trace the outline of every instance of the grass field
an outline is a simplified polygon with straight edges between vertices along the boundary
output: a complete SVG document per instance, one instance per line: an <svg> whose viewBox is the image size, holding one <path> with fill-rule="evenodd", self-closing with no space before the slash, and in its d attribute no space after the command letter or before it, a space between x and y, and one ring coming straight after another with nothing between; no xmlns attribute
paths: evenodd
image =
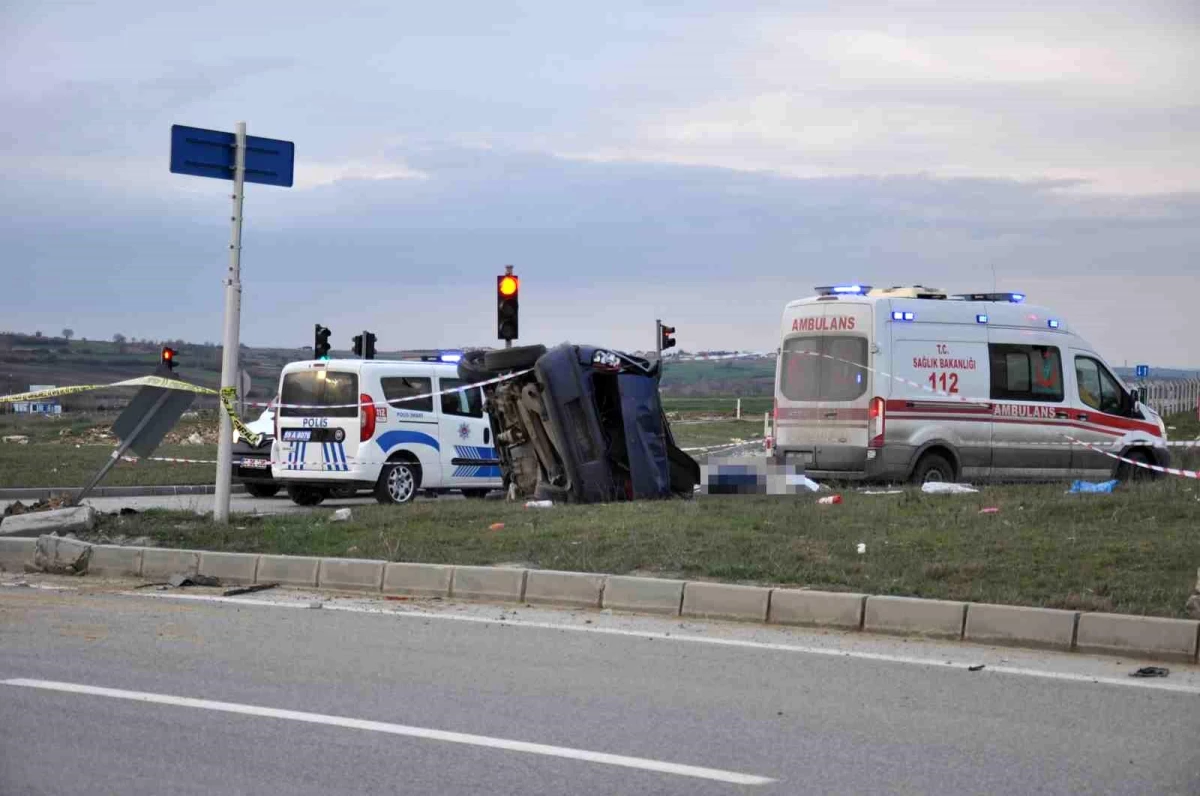
<svg viewBox="0 0 1200 796"><path fill-rule="evenodd" d="M97 535L149 536L160 545L212 550L357 557L460 564L510 563L565 570L645 574L965 600L1180 617L1200 563L1200 537L1195 526L1200 490L1194 482L1175 480L1128 488L1112 495L1065 495L1063 486L986 488L975 496L927 496L910 490L898 495L869 495L845 491L843 505L819 506L813 497L724 496L678 501L528 509L501 501L430 501L401 507L355 506L350 522L329 523L329 508L307 515L235 518L233 526L220 527L194 514L156 512L126 517L106 516ZM998 514L980 514L983 507L998 507ZM859 542L866 544L866 554L855 552Z"/></svg>

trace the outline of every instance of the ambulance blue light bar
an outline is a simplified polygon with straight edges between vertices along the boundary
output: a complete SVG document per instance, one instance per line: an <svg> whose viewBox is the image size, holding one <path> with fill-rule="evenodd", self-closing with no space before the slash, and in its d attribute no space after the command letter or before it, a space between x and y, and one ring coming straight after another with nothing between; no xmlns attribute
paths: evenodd
<svg viewBox="0 0 1200 796"><path fill-rule="evenodd" d="M892 319L895 321L915 321L915 314L910 311L892 311Z"/></svg>
<svg viewBox="0 0 1200 796"><path fill-rule="evenodd" d="M1024 293L1009 293L1009 300L1014 303L1020 303L1024 301L1026 297Z"/></svg>
<svg viewBox="0 0 1200 796"><path fill-rule="evenodd" d="M1047 322L1049 328L1056 329L1060 328L1060 322L1056 319L1049 319Z"/></svg>
<svg viewBox="0 0 1200 796"><path fill-rule="evenodd" d="M818 295L864 295L871 290L871 285L851 284L844 285L820 286L815 288Z"/></svg>
<svg viewBox="0 0 1200 796"><path fill-rule="evenodd" d="M976 319L977 323L982 324L987 324L989 319L987 314L977 314Z"/></svg>

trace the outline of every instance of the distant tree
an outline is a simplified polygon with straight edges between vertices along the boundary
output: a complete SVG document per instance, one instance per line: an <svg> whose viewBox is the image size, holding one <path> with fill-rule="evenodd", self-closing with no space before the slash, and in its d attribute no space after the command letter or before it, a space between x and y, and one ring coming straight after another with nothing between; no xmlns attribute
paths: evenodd
<svg viewBox="0 0 1200 796"><path fill-rule="evenodd" d="M73 338L75 334L74 330L67 328L62 329L62 337L69 341Z"/></svg>
<svg viewBox="0 0 1200 796"><path fill-rule="evenodd" d="M112 341L119 345L126 343L127 339L124 335L120 333L113 334Z"/></svg>
<svg viewBox="0 0 1200 796"><path fill-rule="evenodd" d="M40 340L43 336L43 334L40 330L35 332L35 337Z"/></svg>

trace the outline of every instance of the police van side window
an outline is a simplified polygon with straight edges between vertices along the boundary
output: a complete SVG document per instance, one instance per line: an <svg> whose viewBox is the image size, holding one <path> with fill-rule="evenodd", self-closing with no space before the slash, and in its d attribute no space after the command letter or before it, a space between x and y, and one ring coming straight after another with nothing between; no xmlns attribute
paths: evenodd
<svg viewBox="0 0 1200 796"><path fill-rule="evenodd" d="M989 352L991 379L991 398L995 400L1014 400L1038 402L1060 402L1064 399L1061 356L1058 348L1049 346L998 344L989 344Z"/></svg>
<svg viewBox="0 0 1200 796"><path fill-rule="evenodd" d="M385 377L380 379L385 399L395 411L433 412L432 379L420 377ZM420 395L424 397L408 400L400 400Z"/></svg>
<svg viewBox="0 0 1200 796"><path fill-rule="evenodd" d="M1123 414L1123 392L1114 377L1097 361L1089 357L1077 356L1075 361L1077 385L1080 398L1087 406L1108 414Z"/></svg>
<svg viewBox="0 0 1200 796"><path fill-rule="evenodd" d="M479 418L483 418L482 395L479 387L464 388L465 382L458 379L443 378L439 380L441 390L457 390L453 392L445 392L440 396L442 414L446 415Z"/></svg>

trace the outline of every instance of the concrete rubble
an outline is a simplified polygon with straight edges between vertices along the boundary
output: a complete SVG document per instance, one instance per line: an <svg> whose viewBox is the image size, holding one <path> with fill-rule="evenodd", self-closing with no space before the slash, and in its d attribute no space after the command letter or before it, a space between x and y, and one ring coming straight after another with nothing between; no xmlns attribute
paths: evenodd
<svg viewBox="0 0 1200 796"><path fill-rule="evenodd" d="M27 571L51 574L74 575L86 575L92 552L92 544L55 535L42 535L37 540L32 564L25 567Z"/></svg>
<svg viewBox="0 0 1200 796"><path fill-rule="evenodd" d="M91 532L97 525L97 512L91 506L78 506L47 511L37 511L7 516L0 523L0 536L16 536L31 537L56 532L60 534L84 532Z"/></svg>

